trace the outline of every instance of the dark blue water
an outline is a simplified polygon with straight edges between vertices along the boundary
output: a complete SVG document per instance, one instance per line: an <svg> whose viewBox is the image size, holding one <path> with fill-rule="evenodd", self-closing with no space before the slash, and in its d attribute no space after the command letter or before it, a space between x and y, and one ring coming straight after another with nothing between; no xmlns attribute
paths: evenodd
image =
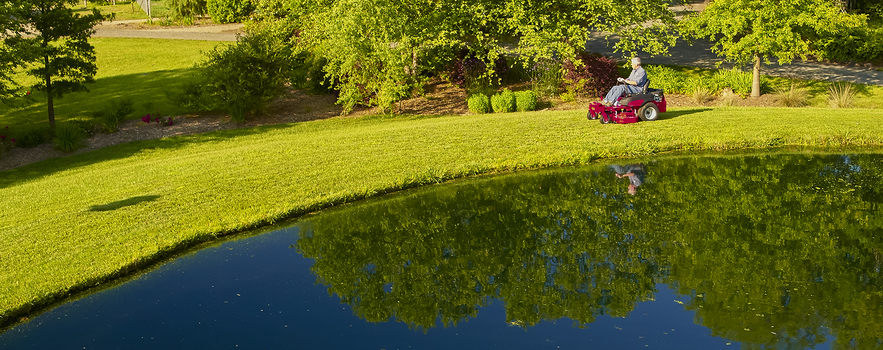
<svg viewBox="0 0 883 350"><path fill-rule="evenodd" d="M409 329L408 325L395 322L369 323L354 315L351 307L341 303L340 298L328 295L327 287L315 283L316 277L310 273L311 259L306 259L289 246L298 242L298 228L281 230L244 240L228 242L173 261L133 281L65 305L0 335L1 349L268 349L281 348L308 349L403 349L499 348L504 349L645 348L681 348L686 342L705 349L726 348L727 340L711 337L707 328L693 324L693 312L685 311L675 295L662 284L656 301L641 302L628 318L602 317L585 329L574 328L571 321L565 319L542 323L527 329L506 324L502 300L480 309L479 317L449 328Z"/></svg>
<svg viewBox="0 0 883 350"><path fill-rule="evenodd" d="M289 228L227 242L179 258L122 285L64 304L0 335L1 349L270 349L281 348L308 349L596 349L866 349L883 348L883 157L877 155L843 156L780 155L756 157L671 159L642 163L542 171L456 182L349 205L301 220Z"/></svg>

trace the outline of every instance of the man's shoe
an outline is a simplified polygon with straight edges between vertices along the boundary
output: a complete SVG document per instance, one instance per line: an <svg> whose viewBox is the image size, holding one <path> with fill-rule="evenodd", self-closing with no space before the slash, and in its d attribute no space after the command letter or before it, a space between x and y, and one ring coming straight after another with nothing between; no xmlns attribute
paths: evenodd
<svg viewBox="0 0 883 350"><path fill-rule="evenodd" d="M604 106L609 107L610 107L614 104L612 103L607 101L603 101L601 102Z"/></svg>

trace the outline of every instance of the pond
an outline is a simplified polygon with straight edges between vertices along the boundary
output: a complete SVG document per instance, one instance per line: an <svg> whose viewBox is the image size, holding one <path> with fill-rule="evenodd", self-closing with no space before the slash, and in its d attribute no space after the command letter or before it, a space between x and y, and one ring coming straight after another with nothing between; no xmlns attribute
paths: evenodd
<svg viewBox="0 0 883 350"><path fill-rule="evenodd" d="M744 348L795 349L883 349L883 155L768 155L762 156L668 158L636 164L556 169L458 181L344 206L300 220L287 229L225 242L173 260L128 282L60 306L0 334L1 349L247 349L251 348L344 349L595 349L721 349Z"/></svg>

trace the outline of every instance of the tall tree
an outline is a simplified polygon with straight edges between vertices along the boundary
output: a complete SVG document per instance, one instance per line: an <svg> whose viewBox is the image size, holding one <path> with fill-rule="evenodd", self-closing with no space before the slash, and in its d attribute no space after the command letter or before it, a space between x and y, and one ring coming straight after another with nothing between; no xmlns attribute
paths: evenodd
<svg viewBox="0 0 883 350"><path fill-rule="evenodd" d="M17 90L17 86L11 77L14 69L18 64L19 60L7 45L0 43L0 101L6 101L12 97L14 92ZM16 34L12 31L14 28L12 17L10 1L0 1L0 31L0 39L5 39Z"/></svg>
<svg viewBox="0 0 883 350"><path fill-rule="evenodd" d="M15 56L33 67L26 72L40 81L33 88L47 95L48 117L50 126L54 131L55 123L54 100L70 92L89 91L84 84L93 82L96 71L94 47L87 41L95 31L93 27L104 18L97 9L93 9L91 14L85 15L75 14L69 5L76 4L75 0L21 0L8 2L9 30L13 34L4 39L4 43Z"/></svg>
<svg viewBox="0 0 883 350"><path fill-rule="evenodd" d="M683 31L690 36L701 38L708 38L715 42L712 51L730 61L743 65L753 62L753 77L752 97L760 96L759 76L762 63L771 64L770 57L775 57L779 63L789 64L796 56L805 60L807 56L818 53L812 44L821 37L836 35L842 31L862 25L867 19L862 15L853 15L842 13L840 3L836 0L713 0L702 13L685 18L681 23Z"/></svg>

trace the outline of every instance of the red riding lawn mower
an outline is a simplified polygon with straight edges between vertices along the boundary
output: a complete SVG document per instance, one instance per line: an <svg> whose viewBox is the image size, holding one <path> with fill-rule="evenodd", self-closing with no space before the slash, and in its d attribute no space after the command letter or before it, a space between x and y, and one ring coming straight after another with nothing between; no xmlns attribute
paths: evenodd
<svg viewBox="0 0 883 350"><path fill-rule="evenodd" d="M598 102L593 102L590 106L587 117L590 120L594 120L599 119L602 124L614 123L623 124L637 122L639 119L643 121L652 121L657 120L660 114L666 112L666 102L662 89L649 89L649 79L639 93L626 93L612 106L606 106Z"/></svg>

